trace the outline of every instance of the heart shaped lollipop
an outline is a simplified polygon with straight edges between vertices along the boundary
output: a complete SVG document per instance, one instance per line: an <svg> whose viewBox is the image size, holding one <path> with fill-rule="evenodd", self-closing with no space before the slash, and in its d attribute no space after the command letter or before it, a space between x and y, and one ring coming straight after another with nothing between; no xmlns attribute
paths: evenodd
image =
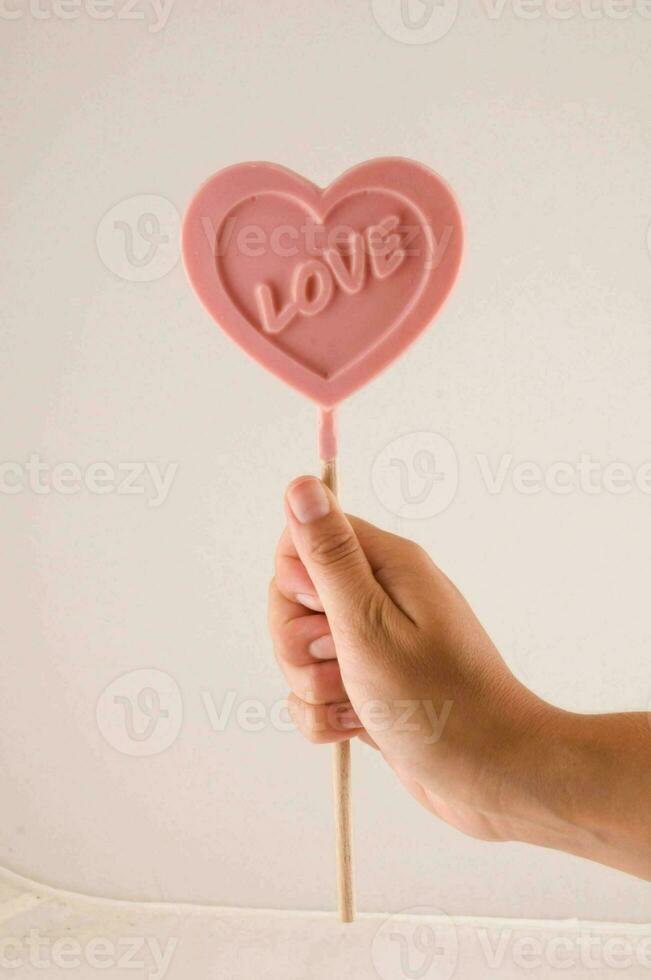
<svg viewBox="0 0 651 980"><path fill-rule="evenodd" d="M242 163L217 172L202 185L189 205L183 224L183 257L190 281L210 315L248 353L273 373L315 401L320 406L320 456L324 462L323 479L336 492L336 445L333 408L397 357L431 322L453 286L460 264L463 244L462 219L452 193L440 177L421 164L400 157L372 160L350 169L324 190L285 168L269 163ZM349 794L350 766L349 742L335 745L335 776L340 918L350 922L354 915Z"/></svg>
<svg viewBox="0 0 651 980"><path fill-rule="evenodd" d="M183 227L183 256L190 281L211 316L248 353L269 370L326 408L331 408L368 381L397 356L428 326L450 291L460 266L463 239L460 213L450 190L437 175L419 163L397 158L370 160L351 169L324 190L285 168L269 163L241 163L216 173L201 186L187 210Z"/></svg>

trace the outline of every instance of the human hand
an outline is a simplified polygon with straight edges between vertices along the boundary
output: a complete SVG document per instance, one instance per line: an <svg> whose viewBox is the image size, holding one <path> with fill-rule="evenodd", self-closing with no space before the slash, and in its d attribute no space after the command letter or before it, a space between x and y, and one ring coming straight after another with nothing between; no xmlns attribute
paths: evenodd
<svg viewBox="0 0 651 980"><path fill-rule="evenodd" d="M513 837L517 774L535 752L536 736L549 709L514 677L461 594L418 545L342 513L333 495L315 478L301 478L291 483L286 500L287 526L278 544L275 576L270 589L269 620L277 658L290 687L289 706L297 726L311 742L332 742L356 736L378 749L412 795L427 808L461 830L486 839Z"/></svg>
<svg viewBox="0 0 651 980"><path fill-rule="evenodd" d="M301 477L289 485L285 503L287 526L278 542L275 576L270 586L269 621L277 658L291 689L289 706L298 727L311 742L333 742L356 736L378 750L410 793L432 812L464 832L488 840L518 840L567 851L651 880L651 771L647 765L651 747L651 722L644 712L583 715L559 709L541 700L515 678L459 591L416 544L342 513L334 496L315 477Z"/></svg>

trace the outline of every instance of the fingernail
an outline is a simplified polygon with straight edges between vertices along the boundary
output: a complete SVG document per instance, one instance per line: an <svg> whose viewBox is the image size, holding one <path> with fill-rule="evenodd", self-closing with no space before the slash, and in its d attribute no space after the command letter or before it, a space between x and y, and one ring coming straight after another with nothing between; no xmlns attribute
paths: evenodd
<svg viewBox="0 0 651 980"><path fill-rule="evenodd" d="M337 720L340 728L345 729L352 729L361 728L362 726L360 719L352 707L344 710L339 714Z"/></svg>
<svg viewBox="0 0 651 980"><path fill-rule="evenodd" d="M325 516L329 511L330 507L328 498L321 482L315 478L309 478L292 485L288 493L288 502L294 516L302 524L308 524Z"/></svg>
<svg viewBox="0 0 651 980"><path fill-rule="evenodd" d="M296 594L296 600L302 605L314 611L320 612L324 612L324 606L316 595L304 594Z"/></svg>
<svg viewBox="0 0 651 980"><path fill-rule="evenodd" d="M308 651L313 657L322 660L336 659L336 652L334 642L331 634L327 634L316 639L309 644Z"/></svg>

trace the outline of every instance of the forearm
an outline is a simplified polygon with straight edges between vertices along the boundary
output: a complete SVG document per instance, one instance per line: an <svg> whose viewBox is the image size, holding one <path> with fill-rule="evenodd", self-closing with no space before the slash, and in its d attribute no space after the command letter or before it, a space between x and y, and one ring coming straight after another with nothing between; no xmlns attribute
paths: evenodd
<svg viewBox="0 0 651 980"><path fill-rule="evenodd" d="M573 853L651 880L651 728L645 713L625 713L601 715L580 715L551 708L527 751L526 770L519 806L515 808L513 823L514 836L529 842Z"/></svg>

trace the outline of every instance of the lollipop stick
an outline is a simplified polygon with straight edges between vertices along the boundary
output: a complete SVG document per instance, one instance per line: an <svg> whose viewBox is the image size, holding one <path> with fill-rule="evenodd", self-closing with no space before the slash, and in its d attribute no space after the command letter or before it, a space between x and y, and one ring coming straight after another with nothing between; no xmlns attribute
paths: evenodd
<svg viewBox="0 0 651 980"><path fill-rule="evenodd" d="M350 740L334 744L333 772L337 867L338 909L340 921L350 923L355 918L352 846L351 780L351 761ZM319 444L322 463L321 477L324 483L336 496L338 492L338 472L336 454L336 436L332 411L321 410L319 417Z"/></svg>
<svg viewBox="0 0 651 980"><path fill-rule="evenodd" d="M335 807L337 862L338 904L339 917L342 922L349 923L354 921L355 913L354 885L352 855L351 776L351 761L350 740L335 743L333 751L333 775Z"/></svg>

